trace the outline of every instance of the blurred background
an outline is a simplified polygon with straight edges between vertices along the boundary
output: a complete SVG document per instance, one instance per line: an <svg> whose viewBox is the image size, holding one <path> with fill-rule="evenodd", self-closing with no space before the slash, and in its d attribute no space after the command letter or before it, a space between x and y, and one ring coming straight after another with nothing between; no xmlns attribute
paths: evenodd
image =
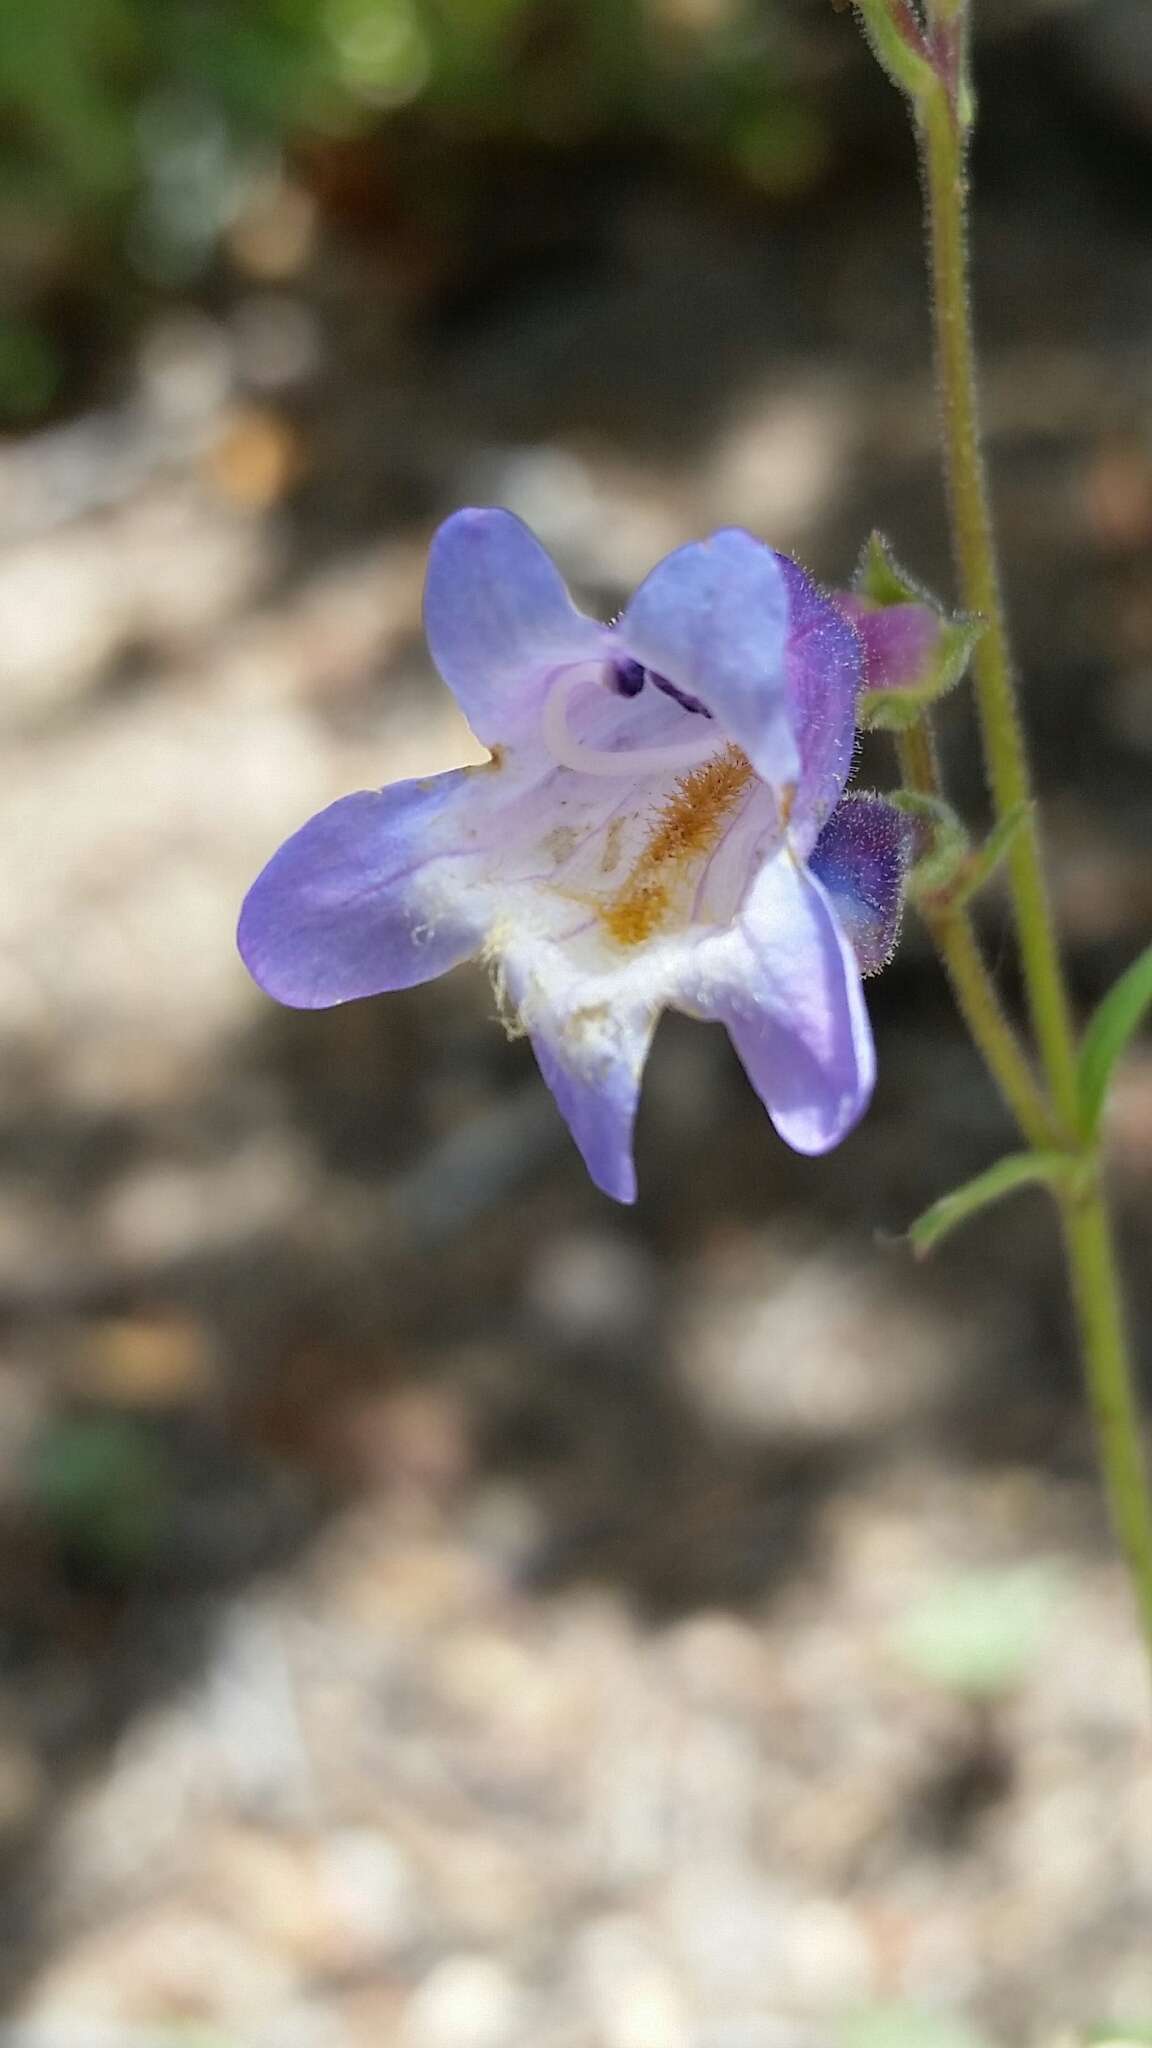
<svg viewBox="0 0 1152 2048"><path fill-rule="evenodd" d="M242 890L287 830L344 790L453 765L471 743L423 648L418 609L428 535L458 502L504 503L536 526L589 606L609 615L656 558L718 523L745 523L840 583L877 524L914 573L948 589L913 155L902 112L844 14L815 0L0 0L0 873L0 1856L2 2041L19 2048L1047 2048L1152 2039L1152 1751L1135 1629L1098 1502L1050 1216L1024 1196L914 1270L898 1234L926 1201L1003 1150L1008 1132L916 929L873 992L882 1081L865 1126L829 1161L802 1161L774 1140L718 1030L666 1019L644 1092L638 1209L621 1213L591 1189L524 1046L504 1040L482 972L322 1017L279 1013L245 981L231 939ZM1086 1007L1147 939L1152 902L1152 16L1144 0L1004 0L980 9L977 286L1004 551L1077 1001ZM1149 1329L1152 1053L1136 1050L1119 1079L1111 1143L1138 1328ZM953 788L979 822L981 782L965 706L945 715ZM989 899L989 945L1014 998L1003 903Z"/></svg>

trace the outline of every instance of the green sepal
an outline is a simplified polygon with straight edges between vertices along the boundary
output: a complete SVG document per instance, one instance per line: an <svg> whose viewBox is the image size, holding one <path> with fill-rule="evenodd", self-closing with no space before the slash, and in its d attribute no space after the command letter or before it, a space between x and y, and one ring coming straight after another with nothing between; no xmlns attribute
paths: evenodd
<svg viewBox="0 0 1152 2048"><path fill-rule="evenodd" d="M932 1204L910 1227L907 1236L918 1259L925 1256L954 1229L986 1207L1029 1185L1070 1186L1084 1170L1084 1162L1062 1152L1025 1152L1006 1156L982 1173Z"/></svg>
<svg viewBox="0 0 1152 2048"><path fill-rule="evenodd" d="M972 849L967 830L951 806L942 799L919 792L901 789L890 793L888 801L926 826L930 841L911 866L905 887L916 901L933 900L940 908L961 909L982 889L1005 860L1015 836L1034 807L1026 799L1004 814L980 846Z"/></svg>
<svg viewBox="0 0 1152 2048"><path fill-rule="evenodd" d="M889 802L927 827L928 843L911 864L906 880L906 890L913 900L949 894L971 859L969 835L962 822L949 804L940 798L909 790L899 789L888 794Z"/></svg>
<svg viewBox="0 0 1152 2048"><path fill-rule="evenodd" d="M878 608L908 603L924 604L939 612L943 609L924 587L905 571L894 555L884 535L874 529L864 544L852 582L852 591Z"/></svg>
<svg viewBox="0 0 1152 2048"><path fill-rule="evenodd" d="M857 723L860 730L883 730L897 732L907 730L918 722L927 703L932 701L931 697L924 699L911 691L862 691L857 704Z"/></svg>
<svg viewBox="0 0 1152 2048"><path fill-rule="evenodd" d="M1102 1116L1114 1067L1139 1027L1146 1010L1152 1005L1152 945L1129 967L1099 1004L1088 1026L1079 1052L1078 1077L1082 1127L1087 1136L1095 1136Z"/></svg>
<svg viewBox="0 0 1152 2048"><path fill-rule="evenodd" d="M966 673L972 652L985 630L982 621L962 616L942 620L932 658L922 682L891 689L864 690L861 694L858 706L858 724L863 728L896 731L906 730L917 723L927 708L954 688Z"/></svg>

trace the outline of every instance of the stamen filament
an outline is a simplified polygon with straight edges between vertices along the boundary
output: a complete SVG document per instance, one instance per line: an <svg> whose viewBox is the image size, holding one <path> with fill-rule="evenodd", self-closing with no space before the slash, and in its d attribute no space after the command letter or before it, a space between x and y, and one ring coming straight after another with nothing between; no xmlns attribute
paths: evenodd
<svg viewBox="0 0 1152 2048"><path fill-rule="evenodd" d="M568 706L575 692L590 680L603 687L602 672L586 663L559 671L552 685L543 712L542 733L547 746L557 764L579 773L604 777L634 778L641 775L669 772L683 772L704 762L723 751L726 741L713 727L690 739L668 745L617 750L588 746L573 735L568 722Z"/></svg>

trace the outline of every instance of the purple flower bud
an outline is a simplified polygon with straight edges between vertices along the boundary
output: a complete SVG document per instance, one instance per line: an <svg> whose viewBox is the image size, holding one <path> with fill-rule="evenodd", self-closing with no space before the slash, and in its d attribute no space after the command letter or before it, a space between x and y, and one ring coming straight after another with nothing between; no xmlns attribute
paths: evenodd
<svg viewBox="0 0 1152 2048"><path fill-rule="evenodd" d="M929 672L947 625L945 619L927 604L912 602L877 607L853 594L845 594L838 600L860 635L864 656L863 686L865 690L918 688Z"/></svg>

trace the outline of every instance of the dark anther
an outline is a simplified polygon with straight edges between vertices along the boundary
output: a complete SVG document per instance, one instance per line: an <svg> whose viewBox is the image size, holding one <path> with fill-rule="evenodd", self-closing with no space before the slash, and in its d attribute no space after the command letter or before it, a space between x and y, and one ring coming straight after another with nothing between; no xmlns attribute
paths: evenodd
<svg viewBox="0 0 1152 2048"><path fill-rule="evenodd" d="M626 697L633 697L641 693L645 680L645 672L642 665L628 658L616 658L613 663L613 685L617 692Z"/></svg>
<svg viewBox="0 0 1152 2048"><path fill-rule="evenodd" d="M685 711L711 718L712 714L704 703L694 696L681 690L665 678L653 674L651 679L657 688L676 702Z"/></svg>
<svg viewBox="0 0 1152 2048"><path fill-rule="evenodd" d="M700 700L679 688L665 678L645 669L641 664L627 657L616 657L612 664L613 686L620 695L631 698L637 696L648 681L687 712L711 718L712 714Z"/></svg>

